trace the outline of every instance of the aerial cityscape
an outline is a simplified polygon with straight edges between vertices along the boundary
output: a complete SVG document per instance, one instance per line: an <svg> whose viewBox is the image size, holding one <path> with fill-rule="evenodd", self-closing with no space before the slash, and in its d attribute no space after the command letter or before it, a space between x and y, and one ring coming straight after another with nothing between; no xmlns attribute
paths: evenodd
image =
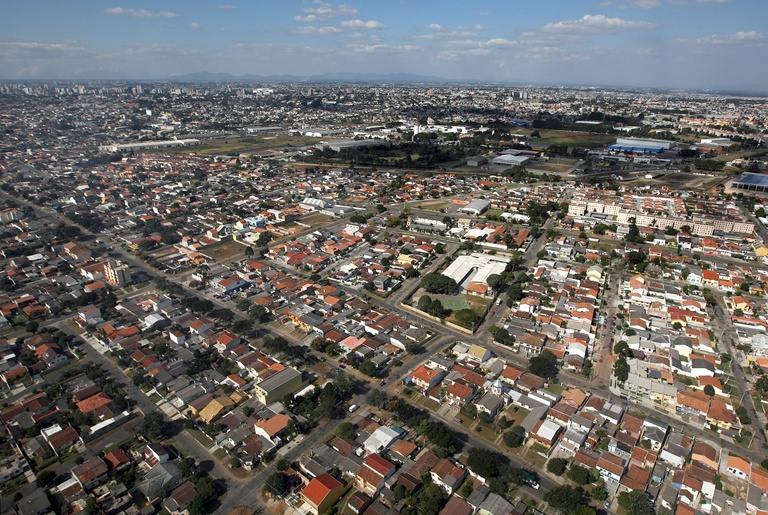
<svg viewBox="0 0 768 515"><path fill-rule="evenodd" d="M313 1L245 4L53 2L0 3L0 224L0 514L550 515L767 515L768 503L768 73L763 65L768 17L760 2L720 0L622 0L555 2L540 8L496 0L477 6L405 1L395 6Z"/></svg>

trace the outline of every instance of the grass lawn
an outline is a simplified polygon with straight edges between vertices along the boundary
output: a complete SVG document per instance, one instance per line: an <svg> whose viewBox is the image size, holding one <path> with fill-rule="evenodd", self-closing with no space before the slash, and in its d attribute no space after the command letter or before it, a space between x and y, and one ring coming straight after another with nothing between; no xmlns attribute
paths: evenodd
<svg viewBox="0 0 768 515"><path fill-rule="evenodd" d="M319 213L315 213L307 216L299 220L302 223L308 225L313 229L327 225L329 221L336 219L332 216Z"/></svg>
<svg viewBox="0 0 768 515"><path fill-rule="evenodd" d="M616 136L604 134L587 132L568 131L556 130L539 130L541 137L531 140L530 144L535 145L540 144L559 145L585 147L587 148L602 147L609 144L613 144L616 140ZM521 131L529 133L533 132Z"/></svg>
<svg viewBox="0 0 768 515"><path fill-rule="evenodd" d="M492 299L487 299L474 295L465 295L464 297L468 304L470 308L474 310L476 313L480 314L484 313L486 309L492 301Z"/></svg>
<svg viewBox="0 0 768 515"><path fill-rule="evenodd" d="M426 398L425 399L422 403L423 405L424 406L432 411L436 411L440 408L440 404L432 399Z"/></svg>
<svg viewBox="0 0 768 515"><path fill-rule="evenodd" d="M760 155L764 155L766 151L760 150L762 151L742 151L734 152L716 156L714 159L718 161L725 162L731 161L738 158L747 158Z"/></svg>
<svg viewBox="0 0 768 515"><path fill-rule="evenodd" d="M444 297L440 299L440 301L444 308L453 311L458 311L464 309L470 309L470 306L466 299L462 297Z"/></svg>
<svg viewBox="0 0 768 515"><path fill-rule="evenodd" d="M531 464L534 469L538 468L541 469L543 468L547 460L542 456L536 452L529 449L527 449L524 455L525 459Z"/></svg>
<svg viewBox="0 0 768 515"><path fill-rule="evenodd" d="M222 448L218 448L217 450L213 452L213 456L220 460L225 460L228 456L228 454L226 450Z"/></svg>
<svg viewBox="0 0 768 515"><path fill-rule="evenodd" d="M505 411L504 414L509 422L512 423L510 427L515 425L519 425L525 418L530 412L523 408L517 408L517 411L514 411L514 407L511 407Z"/></svg>
<svg viewBox="0 0 768 515"><path fill-rule="evenodd" d="M244 251L245 247L241 244L230 238L211 245L201 247L200 251L201 253L210 257L216 261L223 261L239 255L244 255Z"/></svg>
<svg viewBox="0 0 768 515"><path fill-rule="evenodd" d="M473 421L474 420L464 415L460 412L456 412L456 413L455 417L461 420L462 421L462 425L466 428L468 428Z"/></svg>
<svg viewBox="0 0 768 515"><path fill-rule="evenodd" d="M482 437L491 442L494 442L499 435L491 428L482 423L478 423L476 427L472 430L482 436ZM482 429L478 432L477 430L478 428Z"/></svg>
<svg viewBox="0 0 768 515"><path fill-rule="evenodd" d="M529 170L537 171L535 170L541 171L559 173L565 173L569 171L572 167L572 165L562 164L548 162L546 163L537 163L530 165L526 165Z"/></svg>
<svg viewBox="0 0 768 515"><path fill-rule="evenodd" d="M416 207L419 209L438 212L442 209L446 208L453 203L449 200L440 200L436 201L430 201L418 203Z"/></svg>
<svg viewBox="0 0 768 515"><path fill-rule="evenodd" d="M225 154L246 152L256 152L271 149L280 148L290 145L305 145L319 142L320 138L315 138L280 136L267 136L263 137L231 137L206 140L200 145L195 146L158 149L153 153L172 154L187 154L191 153L200 154Z"/></svg>
<svg viewBox="0 0 768 515"><path fill-rule="evenodd" d="M156 392L151 395L150 394L149 400L155 404L156 404L161 401L162 401L162 397L157 393Z"/></svg>
<svg viewBox="0 0 768 515"><path fill-rule="evenodd" d="M205 434L198 430L192 429L186 429L187 433L189 434L202 445L207 448L211 448L214 444L213 440Z"/></svg>

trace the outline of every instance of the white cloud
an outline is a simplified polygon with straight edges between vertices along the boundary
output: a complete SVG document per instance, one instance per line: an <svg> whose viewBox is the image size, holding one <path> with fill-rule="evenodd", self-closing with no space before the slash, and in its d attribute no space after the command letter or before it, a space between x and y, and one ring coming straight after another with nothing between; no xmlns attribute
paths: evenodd
<svg viewBox="0 0 768 515"><path fill-rule="evenodd" d="M437 54L437 58L441 60L454 61L467 57L489 56L491 52L488 48L472 48L474 49L460 50L448 50L442 51Z"/></svg>
<svg viewBox="0 0 768 515"><path fill-rule="evenodd" d="M319 1L315 1L316 7L301 8L301 12L306 15L302 17L298 16L294 18L297 21L302 21L313 22L330 18L344 16L352 16L358 14L358 10L352 6L344 4L338 4L336 5Z"/></svg>
<svg viewBox="0 0 768 515"><path fill-rule="evenodd" d="M356 20L343 21L340 25L345 28L348 28L358 30L375 30L384 28L384 24L380 22L373 20L365 21L358 19L354 19Z"/></svg>
<svg viewBox="0 0 768 515"><path fill-rule="evenodd" d="M708 3L719 4L723 4L728 2L730 0L696 0L697 3L704 4Z"/></svg>
<svg viewBox="0 0 768 515"><path fill-rule="evenodd" d="M442 30L443 27L439 24L430 24L428 28L434 30Z"/></svg>
<svg viewBox="0 0 768 515"><path fill-rule="evenodd" d="M300 27L294 30L294 32L302 34L312 34L323 35L334 34L343 32L341 28L330 26L319 27L311 26L303 26L305 27Z"/></svg>
<svg viewBox="0 0 768 515"><path fill-rule="evenodd" d="M201 24L194 22L190 24L190 28L194 30L200 30L204 27Z"/></svg>
<svg viewBox="0 0 768 515"><path fill-rule="evenodd" d="M219 7L217 8L224 10L231 10L235 9L235 6L228 4L222 4L217 6Z"/></svg>
<svg viewBox="0 0 768 515"><path fill-rule="evenodd" d="M695 43L702 44L720 44L760 42L764 41L767 38L765 34L754 31L742 31L727 35L720 35L716 34L694 40Z"/></svg>
<svg viewBox="0 0 768 515"><path fill-rule="evenodd" d="M643 9L653 9L657 8L661 6L661 0L634 0L630 3L633 7Z"/></svg>
<svg viewBox="0 0 768 515"><path fill-rule="evenodd" d="M153 11L142 9L127 9L120 7L114 7L103 10L106 14L122 15L144 18L152 18L157 17L170 18L179 16L176 13L168 11Z"/></svg>
<svg viewBox="0 0 768 515"><path fill-rule="evenodd" d="M368 44L361 42L351 42L345 45L345 47L349 52L356 53L400 53L413 52L419 50L419 47L410 45L398 45L376 44Z"/></svg>
<svg viewBox="0 0 768 515"><path fill-rule="evenodd" d="M489 46L498 47L512 47L520 45L517 41L500 38L494 38L487 41L485 45Z"/></svg>
<svg viewBox="0 0 768 515"><path fill-rule="evenodd" d="M544 32L549 32L578 34L595 33L614 32L618 30L629 29L649 29L656 28L659 24L643 21L629 20L616 17L610 18L603 15L586 15L577 20L567 20L548 24L541 28Z"/></svg>
<svg viewBox="0 0 768 515"><path fill-rule="evenodd" d="M74 54L82 52L86 49L77 41L63 41L59 43L23 42L16 42L0 41L0 57L5 58L31 59L45 57L54 57Z"/></svg>

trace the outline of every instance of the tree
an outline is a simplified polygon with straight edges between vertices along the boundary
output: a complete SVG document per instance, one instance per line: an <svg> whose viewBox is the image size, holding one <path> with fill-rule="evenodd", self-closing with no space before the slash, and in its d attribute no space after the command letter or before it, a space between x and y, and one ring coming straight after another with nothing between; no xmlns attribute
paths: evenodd
<svg viewBox="0 0 768 515"><path fill-rule="evenodd" d="M206 512L206 504L204 500L199 496L197 496L188 503L186 508L190 515L204 515Z"/></svg>
<svg viewBox="0 0 768 515"><path fill-rule="evenodd" d="M283 472L275 472L268 477L264 484L263 491L266 494L277 497L282 497L287 488L287 478Z"/></svg>
<svg viewBox="0 0 768 515"><path fill-rule="evenodd" d="M711 397L714 397L715 393L715 390L713 386L711 385L706 385L703 390L705 394Z"/></svg>
<svg viewBox="0 0 768 515"><path fill-rule="evenodd" d="M370 405L375 407L382 408L388 403L389 399L389 395L383 390L377 389L373 389L367 394L366 398L366 402Z"/></svg>
<svg viewBox="0 0 768 515"><path fill-rule="evenodd" d="M250 246L246 246L244 250L244 254L246 258L252 258L254 254L254 249Z"/></svg>
<svg viewBox="0 0 768 515"><path fill-rule="evenodd" d="M423 277L420 283L421 287L425 289L428 293L451 294L455 292L457 285L455 280L449 277L436 273L429 273Z"/></svg>
<svg viewBox="0 0 768 515"><path fill-rule="evenodd" d="M56 477L56 473L50 470L45 470L37 474L36 483L39 488L46 488L50 486L53 482Z"/></svg>
<svg viewBox="0 0 768 515"><path fill-rule="evenodd" d="M755 381L754 385L755 389L756 389L761 392L768 392L768 375L762 375Z"/></svg>
<svg viewBox="0 0 768 515"><path fill-rule="evenodd" d="M626 341L620 340L614 347L614 353L618 356L628 356L631 354L631 350Z"/></svg>
<svg viewBox="0 0 768 515"><path fill-rule="evenodd" d="M595 500L600 501L605 501L608 497L608 493L605 487L601 485L593 487L590 493L591 497Z"/></svg>
<svg viewBox="0 0 768 515"><path fill-rule="evenodd" d="M376 377L378 374L378 368L375 363L374 363L369 359L365 359L360 365L359 370L364 374L370 377Z"/></svg>
<svg viewBox="0 0 768 515"><path fill-rule="evenodd" d="M557 358L550 350L544 350L542 353L530 359L528 369L532 373L541 377L547 379L557 376L558 371L557 362Z"/></svg>
<svg viewBox="0 0 768 515"><path fill-rule="evenodd" d="M353 390L355 386L353 379L349 375L341 373L334 380L333 384L339 393L345 394Z"/></svg>
<svg viewBox="0 0 768 515"><path fill-rule="evenodd" d="M157 411L152 411L145 415L139 427L139 433L143 435L150 440L163 440L167 435L169 427L166 421L161 413Z"/></svg>
<svg viewBox="0 0 768 515"><path fill-rule="evenodd" d="M471 329L480 320L480 316L471 309L461 309L455 313L456 321L462 326Z"/></svg>
<svg viewBox="0 0 768 515"><path fill-rule="evenodd" d="M575 510L581 503L581 494L579 490L574 488L569 485L562 485L554 488L545 493L544 500L546 502L552 507L563 512L569 512Z"/></svg>
<svg viewBox="0 0 768 515"><path fill-rule="evenodd" d="M505 445L512 448L516 448L522 446L525 440L525 430L522 426L516 425L509 430L505 432L503 438Z"/></svg>
<svg viewBox="0 0 768 515"><path fill-rule="evenodd" d="M569 479L580 485L584 485L593 482L594 479L590 470L586 468L579 465L573 465L569 470L567 476Z"/></svg>
<svg viewBox="0 0 768 515"><path fill-rule="evenodd" d="M655 511L653 505L650 501L645 491L639 490L634 490L628 493L624 492L620 493L618 497L618 504L626 510L629 515L654 515Z"/></svg>
<svg viewBox="0 0 768 515"><path fill-rule="evenodd" d="M191 478L196 470L196 466L195 459L191 457L186 457L180 460L178 468L182 475L186 479Z"/></svg>
<svg viewBox="0 0 768 515"><path fill-rule="evenodd" d="M476 447L471 447L467 460L467 466L477 474L486 479L497 477L499 474L499 456L492 451Z"/></svg>
<svg viewBox="0 0 768 515"><path fill-rule="evenodd" d="M269 231L266 231L262 233L261 234L257 240L257 245L261 247L266 247L269 243L274 237L273 233Z"/></svg>
<svg viewBox="0 0 768 515"><path fill-rule="evenodd" d="M492 274L487 277L486 281L488 285L489 286L494 289L495 289L500 285L502 284L502 276L498 274Z"/></svg>
<svg viewBox="0 0 768 515"><path fill-rule="evenodd" d="M547 471L555 475L560 476L565 472L568 464L567 460L560 458L551 458L547 464Z"/></svg>
<svg viewBox="0 0 768 515"><path fill-rule="evenodd" d="M752 420L749 416L747 409L743 406L739 406L735 411L742 425L748 425L752 423Z"/></svg>
<svg viewBox="0 0 768 515"><path fill-rule="evenodd" d="M614 365L613 370L615 376L618 381L623 383L627 381L629 373L629 366L624 356L621 356Z"/></svg>

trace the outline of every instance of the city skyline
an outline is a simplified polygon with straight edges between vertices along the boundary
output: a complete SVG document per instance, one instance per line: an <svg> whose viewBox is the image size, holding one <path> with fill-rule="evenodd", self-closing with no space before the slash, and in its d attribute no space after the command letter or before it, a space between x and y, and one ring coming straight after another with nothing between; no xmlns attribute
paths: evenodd
<svg viewBox="0 0 768 515"><path fill-rule="evenodd" d="M728 90L761 93L768 92L768 70L758 64L768 42L768 16L756 0L603 0L576 2L552 1L537 7L521 2L491 1L468 5L456 2L400 1L395 5L358 2L332 3L321 1L253 3L228 0L214 3L150 2L5 2L1 6L3 36L0 40L0 79L161 79L204 72L215 74L310 77L325 74L370 75L409 74L461 81Z"/></svg>

